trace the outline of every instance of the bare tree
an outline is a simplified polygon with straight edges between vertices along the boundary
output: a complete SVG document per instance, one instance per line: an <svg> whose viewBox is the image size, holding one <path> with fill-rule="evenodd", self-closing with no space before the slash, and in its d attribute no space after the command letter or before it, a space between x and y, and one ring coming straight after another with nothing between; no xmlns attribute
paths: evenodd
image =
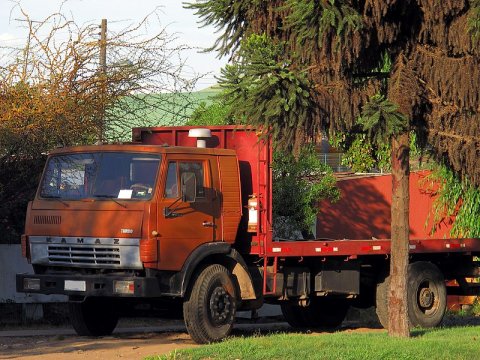
<svg viewBox="0 0 480 360"><path fill-rule="evenodd" d="M7 105L2 108L2 119L1 130L8 129L24 137L25 126L40 131L48 128L48 135L52 140L46 142L43 151L51 147L51 141L64 145L92 140L91 129L102 127L108 140L128 139L132 126L152 125L146 122L152 113L168 114L168 121L173 122L185 119L186 109L190 104L188 95L198 78L188 79L184 76L185 64L181 56L188 46L180 45L175 37L167 33L164 26L154 34L149 33L149 24L160 23L160 13L158 9L151 13L136 25L129 26L118 32L109 32L107 38L107 59L104 71L99 67L99 23L80 26L60 13L56 13L40 21L35 21L17 4L24 19L18 20L29 30L24 46L17 48L3 48L2 52L9 51L0 64L0 80L3 94L10 93L19 87L28 88L28 96L38 98L36 105L26 103L14 110ZM28 113L27 123L18 123Z"/></svg>

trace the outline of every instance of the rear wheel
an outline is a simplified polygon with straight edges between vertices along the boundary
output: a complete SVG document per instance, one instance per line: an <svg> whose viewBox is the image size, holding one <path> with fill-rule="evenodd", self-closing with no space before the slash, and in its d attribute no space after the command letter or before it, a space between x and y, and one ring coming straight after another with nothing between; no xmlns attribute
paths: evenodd
<svg viewBox="0 0 480 360"><path fill-rule="evenodd" d="M409 319L412 326L418 326L426 328L430 328L439 325L442 320L445 313L447 301L446 288L445 281L443 275L437 266L429 262L416 262L409 265L408 288L408 301Z"/></svg>
<svg viewBox="0 0 480 360"><path fill-rule="evenodd" d="M195 342L204 344L218 341L226 337L230 333L233 326L236 310L236 306L237 292L229 271L222 265L215 264L207 267L201 272L195 281L192 288L183 305L183 309L185 324L188 332Z"/></svg>
<svg viewBox="0 0 480 360"><path fill-rule="evenodd" d="M291 327L296 328L308 328L309 324L306 319L305 312L306 314L305 308L293 303L289 302L281 303L281 310L284 318Z"/></svg>
<svg viewBox="0 0 480 360"><path fill-rule="evenodd" d="M447 301L446 287L444 279L442 274L438 267L429 262L420 261L420 262L411 263L408 267L407 296L408 317L411 326L415 327L418 326L426 328L438 326L442 320L445 313ZM390 282L390 276L386 276L377 284L376 305L376 311L381 324L384 328L388 329L388 297Z"/></svg>
<svg viewBox="0 0 480 360"><path fill-rule="evenodd" d="M312 309L312 320L315 327L321 328L332 329L340 326L344 320L350 306L348 301L340 298L314 298L311 303Z"/></svg>
<svg viewBox="0 0 480 360"><path fill-rule="evenodd" d="M118 313L115 305L110 303L107 299L101 298L88 298L83 302L69 302L69 310L70 320L74 329L81 336L103 336L110 335L115 328L118 322Z"/></svg>
<svg viewBox="0 0 480 360"><path fill-rule="evenodd" d="M386 274L386 275L382 276L377 284L376 293L376 313L378 317L380 324L386 329L388 329L388 295L390 284L390 276Z"/></svg>
<svg viewBox="0 0 480 360"><path fill-rule="evenodd" d="M312 298L309 305L304 307L291 303L282 304L281 308L286 321L294 328L316 328L331 329L340 326L344 319L349 308L349 303L343 299L323 298Z"/></svg>

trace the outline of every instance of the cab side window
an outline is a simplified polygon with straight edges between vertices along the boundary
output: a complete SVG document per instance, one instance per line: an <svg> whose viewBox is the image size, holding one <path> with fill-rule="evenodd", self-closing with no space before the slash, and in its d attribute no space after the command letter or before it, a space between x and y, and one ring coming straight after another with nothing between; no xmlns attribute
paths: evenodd
<svg viewBox="0 0 480 360"><path fill-rule="evenodd" d="M177 163L175 162L169 162L167 174L166 184L164 193L166 198L178 198L179 194L178 193L178 184L177 167Z"/></svg>
<svg viewBox="0 0 480 360"><path fill-rule="evenodd" d="M164 194L165 198L177 198L181 196L181 192L180 179L182 178L182 174L186 173L195 174L196 182L196 198L205 198L205 194L204 163L201 161L169 161L166 182Z"/></svg>

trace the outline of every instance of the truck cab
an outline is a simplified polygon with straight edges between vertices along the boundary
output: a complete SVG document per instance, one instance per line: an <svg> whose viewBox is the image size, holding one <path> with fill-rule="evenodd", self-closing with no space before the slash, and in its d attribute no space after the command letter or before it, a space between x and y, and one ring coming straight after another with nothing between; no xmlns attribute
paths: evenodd
<svg viewBox="0 0 480 360"><path fill-rule="evenodd" d="M243 289L243 299L251 300L257 299L247 267L233 245L238 238L242 214L246 212L242 204L238 156L232 149L142 144L131 144L82 146L54 150L49 155L35 199L29 203L26 219L25 233L22 237L22 250L34 269L35 275L17 274L17 291L68 295L72 324L80 335L103 335L111 333L116 325L122 303L148 300L184 298L192 292L192 281L200 276L212 257L223 257L221 272L226 273L233 297L223 291L217 290L215 297L224 311L217 314L216 327L226 323L229 330L238 303L234 293ZM234 272L245 281L243 286L233 285L231 277Z"/></svg>
<svg viewBox="0 0 480 360"><path fill-rule="evenodd" d="M28 241L31 261L38 269L62 266L93 269L101 264L103 269L140 270L146 268L179 271L192 250L205 243L220 241L230 243L234 242L238 225L241 215L240 193L238 175L238 162L233 151L218 149L175 148L148 146L105 145L92 147L80 147L54 151L50 155L35 200L29 204L25 234ZM103 245L102 250L91 245ZM223 195L226 186L229 194Z"/></svg>

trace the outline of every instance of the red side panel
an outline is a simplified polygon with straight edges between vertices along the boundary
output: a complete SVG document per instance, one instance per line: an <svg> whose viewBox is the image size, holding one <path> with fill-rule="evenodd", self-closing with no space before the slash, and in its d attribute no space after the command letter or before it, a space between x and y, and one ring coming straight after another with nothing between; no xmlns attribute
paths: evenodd
<svg viewBox="0 0 480 360"><path fill-rule="evenodd" d="M235 157L231 156L220 156L217 158L218 164L218 172L220 187L220 189L222 196L221 215L222 223L221 227L222 231L221 237L225 242L232 243L235 241L242 215L241 196L239 192L239 166Z"/></svg>
<svg viewBox="0 0 480 360"><path fill-rule="evenodd" d="M339 202L332 204L326 201L322 202L317 224L317 238L340 239L390 239L391 203L391 192L392 182L391 175L386 175L356 178L338 181L338 186L341 190L342 196ZM443 221L437 231L431 234L433 216L431 212L434 198L425 190L426 186L422 181L426 177L426 172L411 173L410 180L410 240L435 238L439 239L448 238L451 227L451 221Z"/></svg>

